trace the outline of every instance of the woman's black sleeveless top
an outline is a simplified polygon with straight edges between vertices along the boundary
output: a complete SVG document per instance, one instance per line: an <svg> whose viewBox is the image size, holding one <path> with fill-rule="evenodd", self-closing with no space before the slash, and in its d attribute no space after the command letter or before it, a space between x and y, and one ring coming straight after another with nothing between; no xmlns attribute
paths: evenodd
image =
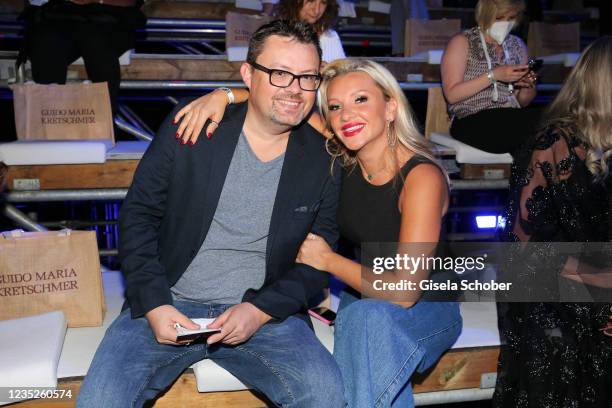
<svg viewBox="0 0 612 408"><path fill-rule="evenodd" d="M356 261L367 267L372 267L374 257L396 257L401 223L401 214L398 207L400 194L404 185L404 181L412 169L422 163L435 164L423 156L414 155L400 170L401 177L396 177L384 185L378 186L372 185L363 178L361 171L358 167L344 170L342 188L337 218L341 236L353 247ZM421 298L436 301L442 301L455 300L459 293L455 291L423 291ZM449 280L457 282L457 276L452 272L431 270L429 279L443 282ZM444 245L444 227L440 234L440 243L437 248L435 256L444 257L447 251Z"/></svg>
<svg viewBox="0 0 612 408"><path fill-rule="evenodd" d="M351 169L345 169L343 175L343 181L338 213L338 223L341 235L358 248L364 242L398 242L401 222L401 215L398 207L399 197L403 187L405 178L413 168L422 163L434 163L423 156L414 155L411 159L406 162L400 171L402 177L396 177L384 185L376 186L369 183L365 180L358 166Z"/></svg>

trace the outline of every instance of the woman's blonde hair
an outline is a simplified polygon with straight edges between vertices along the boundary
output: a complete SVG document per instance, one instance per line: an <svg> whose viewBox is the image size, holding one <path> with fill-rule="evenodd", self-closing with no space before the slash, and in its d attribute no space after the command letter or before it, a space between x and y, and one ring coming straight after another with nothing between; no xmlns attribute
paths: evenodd
<svg viewBox="0 0 612 408"><path fill-rule="evenodd" d="M327 102L327 95L329 84L333 79L346 74L356 72L363 72L371 78L382 92L385 100L394 99L397 103L397 112L395 120L390 123L388 130L389 149L393 150L393 146L399 143L414 153L427 158L437 165L448 180L445 170L441 167L429 148L429 144L419 131L411 108L405 96L398 83L390 72L384 66L372 61L347 58L337 60L327 65L323 71L323 81L319 90L319 105L322 115L326 122L327 129L331 129ZM354 166L357 162L355 152L349 151L335 135L327 139L326 146L329 153L335 159L340 158L342 165L346 167ZM400 169L395 153L391 155L398 174Z"/></svg>
<svg viewBox="0 0 612 408"><path fill-rule="evenodd" d="M478 25L483 31L489 29L496 19L496 16L500 13L504 13L511 10L518 12L517 20L520 20L520 14L525 10L525 4L524 0L479 0L475 8L475 19Z"/></svg>
<svg viewBox="0 0 612 408"><path fill-rule="evenodd" d="M610 174L610 169L607 162L612 156L612 36L605 36L596 40L585 49L568 77L559 93L549 107L547 114L549 121L565 121L575 124L579 131L577 135L587 146L586 166L596 179L601 180L606 179Z"/></svg>

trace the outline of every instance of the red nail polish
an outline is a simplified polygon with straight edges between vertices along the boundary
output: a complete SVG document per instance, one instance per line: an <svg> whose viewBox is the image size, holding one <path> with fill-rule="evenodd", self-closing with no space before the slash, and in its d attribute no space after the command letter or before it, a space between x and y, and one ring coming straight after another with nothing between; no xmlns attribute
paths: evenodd
<svg viewBox="0 0 612 408"><path fill-rule="evenodd" d="M212 135L212 132L211 132L207 134L207 138L210 139L211 139Z"/></svg>
<svg viewBox="0 0 612 408"><path fill-rule="evenodd" d="M186 144L186 140L181 140L180 144L181 142L181 145L185 145Z"/></svg>
<svg viewBox="0 0 612 408"><path fill-rule="evenodd" d="M175 124L173 125L177 124L177 123L176 119L173 119L172 124Z"/></svg>
<svg viewBox="0 0 612 408"><path fill-rule="evenodd" d="M188 142L190 147L192 147L195 143L194 142L190 140L189 142Z"/></svg>
<svg viewBox="0 0 612 408"><path fill-rule="evenodd" d="M176 133L175 138L178 140L180 136L179 133Z"/></svg>

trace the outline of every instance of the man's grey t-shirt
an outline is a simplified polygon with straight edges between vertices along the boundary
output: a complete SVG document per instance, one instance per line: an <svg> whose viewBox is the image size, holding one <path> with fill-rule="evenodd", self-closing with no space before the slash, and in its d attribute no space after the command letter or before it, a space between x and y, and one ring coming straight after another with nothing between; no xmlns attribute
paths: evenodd
<svg viewBox="0 0 612 408"><path fill-rule="evenodd" d="M270 223L279 180L284 160L284 154L268 162L261 162L253 152L243 132L239 138L209 231L199 251L183 275L171 289L175 299L185 299L204 303L231 304L240 303L245 292L250 288L259 289L264 284L265 274L266 249ZM180 245L180 237L177 237L177 245Z"/></svg>

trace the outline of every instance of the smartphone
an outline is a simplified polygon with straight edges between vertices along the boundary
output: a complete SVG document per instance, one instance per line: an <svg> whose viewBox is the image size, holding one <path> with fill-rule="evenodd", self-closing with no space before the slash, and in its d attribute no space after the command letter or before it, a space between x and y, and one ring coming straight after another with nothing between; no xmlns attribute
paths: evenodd
<svg viewBox="0 0 612 408"><path fill-rule="evenodd" d="M180 324L176 323L174 327L177 331L177 341L193 341L200 338L206 339L213 334L218 333L222 330L220 329L209 329L205 326L215 319L194 319L195 321L208 320L202 324L200 322L200 328L192 330L184 328Z"/></svg>
<svg viewBox="0 0 612 408"><path fill-rule="evenodd" d="M528 67L529 71L536 73L542 68L543 64L544 61L541 59L529 59L528 63Z"/></svg>
<svg viewBox="0 0 612 408"><path fill-rule="evenodd" d="M193 341L198 339L202 339L205 340L213 334L221 332L220 331L220 329L215 329L217 330L212 331L193 333L185 334L181 334L177 335L177 342L184 341Z"/></svg>
<svg viewBox="0 0 612 408"><path fill-rule="evenodd" d="M328 325L333 325L336 318L336 313L329 309L322 307L317 308L309 309L308 313L313 317L319 320Z"/></svg>

